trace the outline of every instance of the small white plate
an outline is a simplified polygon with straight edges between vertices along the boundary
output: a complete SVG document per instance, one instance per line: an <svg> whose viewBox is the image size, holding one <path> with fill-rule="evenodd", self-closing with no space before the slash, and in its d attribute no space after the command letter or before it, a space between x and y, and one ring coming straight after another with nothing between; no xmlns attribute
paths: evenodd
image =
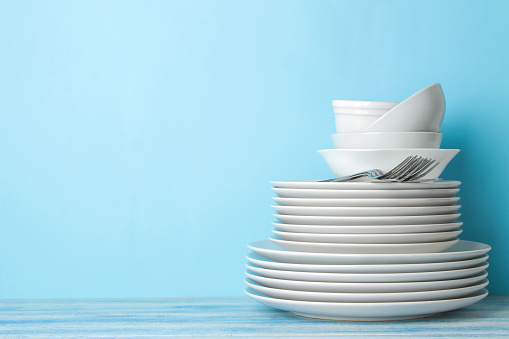
<svg viewBox="0 0 509 339"><path fill-rule="evenodd" d="M272 288L261 285L246 278L245 282L249 287L258 292L270 297L288 300L315 301L322 302L392 302L411 301L438 300L458 298L477 292L487 286L489 282L486 278L478 283L473 285L459 288L451 289L430 291L381 293L343 293L321 292L298 291Z"/></svg>
<svg viewBox="0 0 509 339"><path fill-rule="evenodd" d="M319 302L288 300L268 297L247 287L245 292L248 296L268 306L278 309L291 312L297 315L307 317L331 320L381 321L388 320L398 320L413 319L431 316L441 312L450 311L468 306L485 298L488 294L487 290L483 289L478 292L466 297L453 299L425 301L401 302L361 303L351 303Z"/></svg>
<svg viewBox="0 0 509 339"><path fill-rule="evenodd" d="M268 269L246 264L248 270L261 276L270 278L303 281L326 282L352 282L375 283L398 282L406 282L429 281L459 279L469 277L476 275L488 268L489 264L486 262L471 268L452 270L425 272L391 273L334 273L312 272L303 272Z"/></svg>
<svg viewBox="0 0 509 339"><path fill-rule="evenodd" d="M316 234L312 233L300 233L272 230L273 233L282 239L290 241L320 243L343 243L366 244L384 244L421 243L438 242L451 240L461 234L464 230L460 230L447 232L425 233L412 233L390 234L326 234L320 233Z"/></svg>
<svg viewBox="0 0 509 339"><path fill-rule="evenodd" d="M437 224L405 225L375 225L371 226L361 225L354 226L347 225L340 226L328 225L303 225L279 223L273 222L272 224L278 229L286 232L307 233L344 234L356 233L359 234L387 234L410 233L427 233L452 231L457 229L464 223L460 222Z"/></svg>
<svg viewBox="0 0 509 339"><path fill-rule="evenodd" d="M281 206L305 206L328 207L410 207L433 206L449 206L454 204L459 201L460 197L444 198L429 198L389 199L324 199L314 198L316 199L308 198L289 198L273 197L273 200Z"/></svg>
<svg viewBox="0 0 509 339"><path fill-rule="evenodd" d="M424 243L392 244L377 244L339 243L320 243L306 242L288 241L271 237L268 239L281 247L290 251L320 253L338 253L361 254L402 254L425 253L434 253L441 252L452 246L459 241L458 237L448 241Z"/></svg>
<svg viewBox="0 0 509 339"><path fill-rule="evenodd" d="M321 182L317 180L299 180L297 181L272 181L271 183L274 187L279 188L310 189L320 189L343 190L398 190L431 189L440 189L457 188L461 183L460 181L442 180L432 182L414 183L402 183L366 182Z"/></svg>
<svg viewBox="0 0 509 339"><path fill-rule="evenodd" d="M342 190L320 189L305 189L283 188L275 188L271 189L280 197L295 198L322 198L327 199L331 198L364 199L407 198L447 198L452 197L460 191L459 189L433 189L399 190Z"/></svg>
<svg viewBox="0 0 509 339"><path fill-rule="evenodd" d="M443 262L466 260L478 257L487 253L492 248L488 245L477 242L461 240L456 244L445 251L440 253L424 253L402 254L351 254L329 253L321 253L303 252L287 251L267 240L261 240L249 244L248 248L254 252L267 258L280 262L303 264L386 264L422 263Z"/></svg>
<svg viewBox="0 0 509 339"><path fill-rule="evenodd" d="M461 205L445 206L408 207L331 207L297 206L281 206L273 205L272 208L280 214L289 215L316 216L353 216L357 217L372 216L413 216L436 215L442 215L454 213L461 208Z"/></svg>
<svg viewBox="0 0 509 339"><path fill-rule="evenodd" d="M458 261L431 263L405 264L392 264L340 265L328 265L306 264L284 263L271 260L250 251L246 257L249 262L264 268L289 271L308 272L337 273L397 273L424 272L448 270L454 270L473 267L482 263L486 262L490 256L486 255L473 259Z"/></svg>
<svg viewBox="0 0 509 339"><path fill-rule="evenodd" d="M275 218L284 223L314 225L372 225L396 225L419 224L426 224L449 223L455 221L461 214L426 215L424 216L370 216L366 217L358 216L317 216L295 215L290 215L274 214Z"/></svg>
<svg viewBox="0 0 509 339"><path fill-rule="evenodd" d="M376 293L413 292L435 290L458 288L470 286L481 281L487 277L487 271L474 276L460 279L410 282L388 282L384 283L344 282L324 282L306 281L278 279L261 276L252 272L246 271L246 276L253 281L267 287L299 291L353 293Z"/></svg>

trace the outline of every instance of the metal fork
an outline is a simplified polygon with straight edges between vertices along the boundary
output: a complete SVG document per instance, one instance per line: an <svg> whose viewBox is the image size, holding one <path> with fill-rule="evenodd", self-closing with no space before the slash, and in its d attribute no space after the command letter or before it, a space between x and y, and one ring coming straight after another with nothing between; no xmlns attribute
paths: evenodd
<svg viewBox="0 0 509 339"><path fill-rule="evenodd" d="M351 175L327 180L323 180L320 182L339 182L350 181L358 178L365 177L372 179L387 181L404 182L413 181L417 181L432 171L435 167L439 165L439 162L433 159L414 155L408 157L395 167L388 172L384 172L378 169L375 169L358 173Z"/></svg>

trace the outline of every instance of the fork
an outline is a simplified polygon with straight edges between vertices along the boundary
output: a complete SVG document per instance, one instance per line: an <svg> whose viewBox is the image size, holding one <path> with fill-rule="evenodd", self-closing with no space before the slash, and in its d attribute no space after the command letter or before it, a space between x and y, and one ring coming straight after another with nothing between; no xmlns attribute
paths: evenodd
<svg viewBox="0 0 509 339"><path fill-rule="evenodd" d="M320 181L323 182L339 182L350 181L358 178L365 177L372 179L394 182L400 182L417 181L432 171L435 167L439 165L439 162L430 158L424 158L420 156L413 155L408 157L395 167L388 172L384 172L378 169L376 169L360 172L352 175Z"/></svg>

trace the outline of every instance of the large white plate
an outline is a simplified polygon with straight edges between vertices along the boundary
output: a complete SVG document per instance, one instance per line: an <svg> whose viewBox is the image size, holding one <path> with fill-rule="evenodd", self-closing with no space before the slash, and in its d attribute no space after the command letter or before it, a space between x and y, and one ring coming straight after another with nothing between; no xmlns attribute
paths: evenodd
<svg viewBox="0 0 509 339"><path fill-rule="evenodd" d="M436 290L465 287L479 282L487 277L487 272L483 272L477 275L470 277L458 279L433 281L413 282L396 282L376 283L342 282L323 282L305 281L278 279L261 276L252 272L246 271L246 276L250 279L266 287L300 291L325 292L356 293L369 293L410 292Z"/></svg>
<svg viewBox="0 0 509 339"><path fill-rule="evenodd" d="M291 198L273 197L275 202L282 206L305 206L328 207L408 207L431 206L449 206L454 204L459 201L460 197L442 198L422 198L392 199L388 198L384 199L336 199L304 198Z"/></svg>
<svg viewBox="0 0 509 339"><path fill-rule="evenodd" d="M329 253L296 252L285 250L267 240L261 240L249 244L248 248L254 252L267 258L280 262L304 264L390 264L419 263L445 262L452 261L466 260L478 257L488 252L492 248L488 245L477 242L462 240L443 252L439 253L390 254L351 254Z"/></svg>
<svg viewBox="0 0 509 339"><path fill-rule="evenodd" d="M425 189L440 189L455 188L461 184L461 181L441 180L433 182L411 183L399 183L391 182L392 183L381 182L321 182L317 180L300 180L296 181L271 181L272 185L277 188L313 189L347 190L402 190Z"/></svg>
<svg viewBox="0 0 509 339"><path fill-rule="evenodd" d="M397 198L445 198L452 197L460 191L459 189L431 189L409 190L341 190L319 189L304 189L282 188L275 188L271 189L280 197L297 198L331 198L364 199Z"/></svg>
<svg viewBox="0 0 509 339"><path fill-rule="evenodd" d="M303 272L268 269L247 264L245 265L250 271L262 276L270 278L292 280L303 281L326 282L355 282L374 283L397 282L412 282L423 281L446 280L457 279L469 277L476 275L488 268L489 264L486 262L474 267L455 270L436 271L426 272L392 273L334 273L312 272Z"/></svg>
<svg viewBox="0 0 509 339"><path fill-rule="evenodd" d="M431 291L379 293L349 293L317 292L289 290L266 287L250 280L246 278L245 282L249 287L258 292L270 297L288 300L315 301L322 302L393 302L410 301L439 300L463 297L476 292L486 287L490 282L486 279L482 279L479 283L469 286L459 288Z"/></svg>
<svg viewBox="0 0 509 339"><path fill-rule="evenodd" d="M288 300L268 297L247 287L245 292L248 296L268 306L278 309L292 312L299 316L332 320L347 320L368 321L397 320L412 319L431 316L438 313L457 309L465 307L483 299L488 295L488 291L484 289L469 296L460 298L442 300L398 302L364 303L351 303L319 302Z"/></svg>
<svg viewBox="0 0 509 339"><path fill-rule="evenodd" d="M375 254L394 254L398 253L402 254L425 253L432 253L441 252L452 246L459 241L458 237L448 241L424 243L390 244L377 244L339 243L322 243L304 242L290 241L271 237L268 239L281 247L290 251L321 253L328 253Z"/></svg>
<svg viewBox="0 0 509 339"><path fill-rule="evenodd" d="M316 216L358 216L362 217L367 216L415 216L451 214L456 212L462 205L444 206L407 207L325 207L303 206L281 206L273 205L272 208L280 214L291 215Z"/></svg>
<svg viewBox="0 0 509 339"><path fill-rule="evenodd" d="M273 233L284 240L301 242L336 243L376 244L390 244L413 243L417 243L438 242L451 240L461 234L464 231L460 229L456 231L428 233L412 233L390 234L346 234L300 233L272 230Z"/></svg>
<svg viewBox="0 0 509 339"><path fill-rule="evenodd" d="M258 266L271 269L290 271L307 272L340 273L396 273L419 272L425 272L447 270L454 270L473 267L486 261L490 257L486 254L476 258L467 260L446 262L432 263L402 264L390 264L340 265L301 264L277 262L266 258L251 251L246 257L248 261Z"/></svg>
<svg viewBox="0 0 509 339"><path fill-rule="evenodd" d="M344 234L353 233L376 234L416 233L445 232L455 230L463 224L462 222L458 222L439 224L406 225L381 225L367 226L363 225L359 226L351 225L336 226L332 225L303 225L279 223L274 222L271 224L280 230L289 232L306 233Z"/></svg>
<svg viewBox="0 0 509 339"><path fill-rule="evenodd" d="M275 218L284 223L314 225L391 225L424 224L447 223L455 221L462 214L457 213L453 214L434 215L416 216L369 216L365 217L359 216L318 216L296 215L290 215L274 214Z"/></svg>

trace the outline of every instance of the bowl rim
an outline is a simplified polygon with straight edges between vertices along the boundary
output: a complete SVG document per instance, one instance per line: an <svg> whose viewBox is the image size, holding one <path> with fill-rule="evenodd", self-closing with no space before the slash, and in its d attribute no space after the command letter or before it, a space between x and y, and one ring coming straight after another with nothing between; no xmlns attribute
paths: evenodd
<svg viewBox="0 0 509 339"><path fill-rule="evenodd" d="M339 108L373 108L384 109L386 108L390 109L394 107L400 103L398 102L393 102L373 101L369 101L347 100L332 100L332 106Z"/></svg>
<svg viewBox="0 0 509 339"><path fill-rule="evenodd" d="M439 136L444 134L440 132L351 132L349 133L336 133L332 134L332 137L335 138L345 135L368 135L379 136L398 135L433 135L438 137Z"/></svg>
<svg viewBox="0 0 509 339"><path fill-rule="evenodd" d="M373 149L337 149L333 148L331 149L317 150L318 153L347 152L391 152L408 153L412 151L418 152L429 151L447 153L447 152L452 153L456 153L460 152L460 149L455 149L433 148L395 148Z"/></svg>

